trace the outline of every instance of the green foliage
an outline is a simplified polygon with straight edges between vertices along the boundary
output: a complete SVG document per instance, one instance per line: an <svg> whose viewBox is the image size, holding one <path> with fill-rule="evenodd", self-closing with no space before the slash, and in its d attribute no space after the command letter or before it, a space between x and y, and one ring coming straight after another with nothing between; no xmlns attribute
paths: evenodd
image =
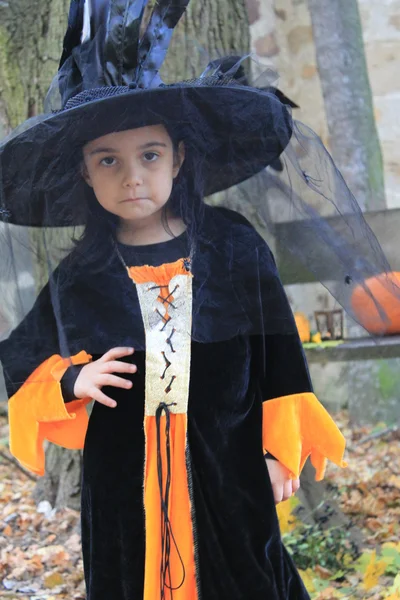
<svg viewBox="0 0 400 600"><path fill-rule="evenodd" d="M381 557L385 562L387 564L385 574L389 576L397 576L400 572L400 544L392 544L388 543L382 547L381 552Z"/></svg>
<svg viewBox="0 0 400 600"><path fill-rule="evenodd" d="M385 361L383 361L379 368L378 374L379 388L383 399L389 399L397 396L400 389L400 375L398 371L397 364L395 369Z"/></svg>
<svg viewBox="0 0 400 600"><path fill-rule="evenodd" d="M288 550L291 554L297 567L302 570L315 567L318 565L330 571L334 574L333 578L338 579L342 578L346 571L350 570L351 566L360 554L359 548L351 538L351 533L348 528L336 527L328 529L323 529L320 523L309 525L303 524L282 536L283 541Z"/></svg>

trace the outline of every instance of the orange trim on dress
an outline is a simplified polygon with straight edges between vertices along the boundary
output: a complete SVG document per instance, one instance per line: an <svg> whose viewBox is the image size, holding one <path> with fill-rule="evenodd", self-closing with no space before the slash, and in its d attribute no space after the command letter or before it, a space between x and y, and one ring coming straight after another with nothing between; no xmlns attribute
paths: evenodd
<svg viewBox="0 0 400 600"><path fill-rule="evenodd" d="M162 534L161 503L158 476L157 453L157 428L155 416L145 416L146 451L144 485L145 522L146 542L145 579L143 600L154 600L162 597L170 598L169 584L173 589L173 600L197 600L196 576L193 533L191 515L191 503L188 488L188 479L186 461L187 415L170 413L170 447L171 473L168 514L171 528L169 560L170 572L166 576L165 596L161 596ZM160 449L162 462L163 484L162 496L165 497L165 487L167 468L165 422L166 418L163 414L161 421Z"/></svg>
<svg viewBox="0 0 400 600"><path fill-rule="evenodd" d="M60 381L66 370L71 364L76 365L89 363L92 357L84 351L77 354L70 358L63 358L59 355L54 355L38 366L16 393L10 398L9 403L10 451L24 467L39 475L44 475L45 469L45 457L43 445L45 439L61 446L71 449L83 449L88 422L86 406L91 400L90 398L79 399L66 404L62 396Z"/></svg>
<svg viewBox="0 0 400 600"><path fill-rule="evenodd" d="M173 294L169 289L169 285L172 278L181 275L192 276L185 266L185 259L180 259L172 263L166 263L156 267L147 265L141 266L127 267L128 274L135 284L154 283L159 289L158 302L164 306L165 310L164 319L169 322L170 315L168 310L169 306L174 300Z"/></svg>
<svg viewBox="0 0 400 600"><path fill-rule="evenodd" d="M186 259L181 258L173 263L168 263L155 267L147 265L141 266L127 267L128 273L131 279L137 284L151 282L160 285L168 285L173 277L180 275L187 275L192 276L190 272L186 269L185 264Z"/></svg>
<svg viewBox="0 0 400 600"><path fill-rule="evenodd" d="M127 267L128 274L137 286L146 336L146 406L151 405L155 412L145 414L144 426L145 430L144 503L145 513L145 563L144 600L155 600L161 598L180 600L197 600L196 567L191 505L186 461L187 427L187 401L182 402L182 412L168 411L169 425L168 439L166 434L167 417L160 408L164 404L165 408L178 404L171 401L166 388L162 394L154 393L154 386L149 385L148 377L163 378L164 362L150 359L152 355L159 357L169 351L167 338L173 334L174 330L163 333L157 328L152 329L148 317L148 311L154 310L154 302L160 302L166 311L159 315L166 326L175 317L175 311L170 315L175 290L182 284L182 275L192 277L184 257L173 263L168 263L155 267L151 266ZM186 360L174 374L173 379L183 379L190 362ZM155 289L159 290L152 296L152 300L147 306L145 294ZM169 494L166 487L168 460L170 461ZM188 390L183 384L182 395L188 395ZM160 489L159 472L162 471L162 489ZM176 360L175 351L170 349ZM188 318L192 316L186 311ZM157 438L159 432L159 444Z"/></svg>
<svg viewBox="0 0 400 600"><path fill-rule="evenodd" d="M343 459L345 448L345 439L329 414L313 393L300 393L270 400L263 402L263 443L264 451L271 454L288 469L291 478L298 478L309 455L316 472L316 481L323 480L326 466L327 458L342 468L348 465Z"/></svg>

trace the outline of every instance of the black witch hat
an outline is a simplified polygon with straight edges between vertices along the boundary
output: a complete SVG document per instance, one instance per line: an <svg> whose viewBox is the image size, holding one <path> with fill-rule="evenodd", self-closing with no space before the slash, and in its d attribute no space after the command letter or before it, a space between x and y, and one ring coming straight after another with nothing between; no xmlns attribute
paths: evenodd
<svg viewBox="0 0 400 600"><path fill-rule="evenodd" d="M190 0L159 0L156 4L144 33L140 35L147 0L72 0L67 31L57 79L61 100L61 109L13 136L0 146L0 171L3 183L0 213L2 219L14 224L36 226L80 225L82 219L78 212L59 211L60 202L67 206L71 196L79 194L84 183L79 175L83 144L109 133L154 124L179 125L192 139L201 157L204 176L204 195L210 195L244 181L274 162L288 144L292 133L291 113L273 90L260 90L237 83L236 71L241 65L240 61L226 70L210 64L198 78L166 85L160 79L159 70L165 58L173 31Z"/></svg>
<svg viewBox="0 0 400 600"><path fill-rule="evenodd" d="M243 58L236 55L230 55L210 62L207 68L207 75L218 75L222 73L227 74L225 73L233 74L234 80L241 84L248 87L249 85L248 77L242 64ZM264 86L252 85L262 91L266 91L276 95L281 102L293 109L300 108L297 104L289 98L280 90L272 85ZM277 172L283 172L283 166L282 161L278 158L277 158L268 165Z"/></svg>

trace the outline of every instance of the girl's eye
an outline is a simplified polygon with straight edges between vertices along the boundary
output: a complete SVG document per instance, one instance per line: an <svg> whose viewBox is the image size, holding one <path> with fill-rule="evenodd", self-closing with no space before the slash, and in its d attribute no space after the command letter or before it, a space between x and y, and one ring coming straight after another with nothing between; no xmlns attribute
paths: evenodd
<svg viewBox="0 0 400 600"><path fill-rule="evenodd" d="M107 166L112 166L115 164L116 160L115 158L111 157L106 157L101 160L100 164Z"/></svg>
<svg viewBox="0 0 400 600"><path fill-rule="evenodd" d="M153 152L147 152L144 154L144 158L146 162L154 162L159 156L157 153Z"/></svg>

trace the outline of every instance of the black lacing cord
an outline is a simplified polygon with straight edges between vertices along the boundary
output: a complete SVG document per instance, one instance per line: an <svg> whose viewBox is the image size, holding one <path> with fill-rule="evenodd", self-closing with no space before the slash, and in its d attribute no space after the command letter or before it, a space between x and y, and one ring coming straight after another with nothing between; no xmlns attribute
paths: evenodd
<svg viewBox="0 0 400 600"><path fill-rule="evenodd" d="M169 518L169 494L171 482L171 462L170 439L170 413L169 406L176 405L176 403L172 403L168 404L161 402L156 411L157 447L157 466L161 508L161 555L160 578L160 600L166 600L165 588L170 589L170 600L173 600L173 591L182 587L186 577L185 566L174 536ZM171 584L170 557L171 547L171 538L176 550L183 570L182 579L179 585L174 588ZM166 417L166 446L167 468L166 485L165 494L163 497L163 481L161 447L161 436L160 421L164 410ZM180 285L178 285L164 298L159 294L159 299L173 309L177 308L169 299ZM127 271L128 267L118 248L117 242L113 239L115 250L118 258ZM190 257L183 260L186 271L190 272L192 260L192 249ZM172 342L172 338L176 330L173 327L171 333L166 341L174 354L175 352ZM161 332L166 326L172 319L165 319L157 309L157 312L164 323ZM169 384L165 390L165 394L170 392L172 384L176 377L173 376ZM162 379L165 377L166 370L171 364L163 352L166 362L166 367ZM156 289L169 288L169 285L152 286L150 289ZM167 573L169 578L169 583L167 583Z"/></svg>
<svg viewBox="0 0 400 600"><path fill-rule="evenodd" d="M185 580L185 567L173 533L171 523L169 517L169 496L171 481L171 460L170 437L170 412L169 407L177 403L168 404L161 402L156 411L157 447L157 467L161 506L161 555L160 578L160 600L166 600L165 588L170 589L170 599L173 600L173 590L179 589L183 584ZM171 583L170 558L171 547L171 540L176 549L183 571L182 580L178 586L173 587ZM163 492L163 477L162 466L161 443L161 417L163 412L165 412L166 420L165 428L166 442L166 448L167 470L165 486L165 495ZM169 581L167 584L167 573Z"/></svg>

